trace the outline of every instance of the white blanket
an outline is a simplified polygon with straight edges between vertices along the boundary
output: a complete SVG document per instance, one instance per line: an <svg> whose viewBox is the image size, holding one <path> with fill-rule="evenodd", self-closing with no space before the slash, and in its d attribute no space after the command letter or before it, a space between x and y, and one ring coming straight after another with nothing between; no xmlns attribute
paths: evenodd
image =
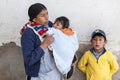
<svg viewBox="0 0 120 80"><path fill-rule="evenodd" d="M54 41L51 45L51 46L53 50L53 54L55 61L57 67L59 71L63 74L67 74L71 67L72 61L76 51L77 51L78 47L78 41L77 36L75 32L74 33L73 35L67 35L65 34L61 31L57 29L51 28L49 30L49 34L52 34L53 32L54 36Z"/></svg>

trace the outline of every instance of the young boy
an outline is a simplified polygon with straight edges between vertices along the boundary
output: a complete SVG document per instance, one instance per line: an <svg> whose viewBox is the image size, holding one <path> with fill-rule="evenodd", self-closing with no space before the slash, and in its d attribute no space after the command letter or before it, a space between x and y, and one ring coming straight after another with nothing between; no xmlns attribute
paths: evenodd
<svg viewBox="0 0 120 80"><path fill-rule="evenodd" d="M85 73L86 73L86 80L112 80L112 76L118 69L118 64L111 52L105 49L105 45L107 42L106 38L106 34L104 33L105 32L99 29L96 29L92 34L91 43L93 48L89 50L85 53L81 59L78 64L78 68Z"/></svg>

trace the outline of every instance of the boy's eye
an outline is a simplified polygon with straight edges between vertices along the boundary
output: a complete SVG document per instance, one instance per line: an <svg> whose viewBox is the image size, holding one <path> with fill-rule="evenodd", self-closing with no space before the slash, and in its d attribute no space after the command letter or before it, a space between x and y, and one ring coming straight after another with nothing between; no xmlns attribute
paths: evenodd
<svg viewBox="0 0 120 80"><path fill-rule="evenodd" d="M102 41L104 39L99 39L99 41Z"/></svg>
<svg viewBox="0 0 120 80"><path fill-rule="evenodd" d="M93 38L93 40L96 40L96 38Z"/></svg>
<svg viewBox="0 0 120 80"><path fill-rule="evenodd" d="M98 39L101 41L103 39Z"/></svg>

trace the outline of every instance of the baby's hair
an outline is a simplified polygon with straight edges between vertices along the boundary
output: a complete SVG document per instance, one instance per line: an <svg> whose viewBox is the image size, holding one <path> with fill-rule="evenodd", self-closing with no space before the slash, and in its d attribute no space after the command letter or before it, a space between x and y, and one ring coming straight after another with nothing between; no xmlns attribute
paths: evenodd
<svg viewBox="0 0 120 80"><path fill-rule="evenodd" d="M41 10L47 10L47 9L43 4L39 3L34 3L36 4L31 5L28 10L28 15L30 19L28 20L32 22L34 18L36 18L39 13L43 11Z"/></svg>
<svg viewBox="0 0 120 80"><path fill-rule="evenodd" d="M68 28L69 26L69 19L67 17L63 16L56 18L55 23L57 22L61 22L61 23L63 27L64 28Z"/></svg>

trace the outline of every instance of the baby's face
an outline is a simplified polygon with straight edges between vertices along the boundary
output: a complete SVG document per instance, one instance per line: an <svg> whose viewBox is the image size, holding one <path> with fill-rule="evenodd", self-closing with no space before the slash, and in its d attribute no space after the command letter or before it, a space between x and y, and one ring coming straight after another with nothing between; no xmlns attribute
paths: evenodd
<svg viewBox="0 0 120 80"><path fill-rule="evenodd" d="M58 21L54 23L53 28L58 29L62 29L63 26L62 26L61 22Z"/></svg>

